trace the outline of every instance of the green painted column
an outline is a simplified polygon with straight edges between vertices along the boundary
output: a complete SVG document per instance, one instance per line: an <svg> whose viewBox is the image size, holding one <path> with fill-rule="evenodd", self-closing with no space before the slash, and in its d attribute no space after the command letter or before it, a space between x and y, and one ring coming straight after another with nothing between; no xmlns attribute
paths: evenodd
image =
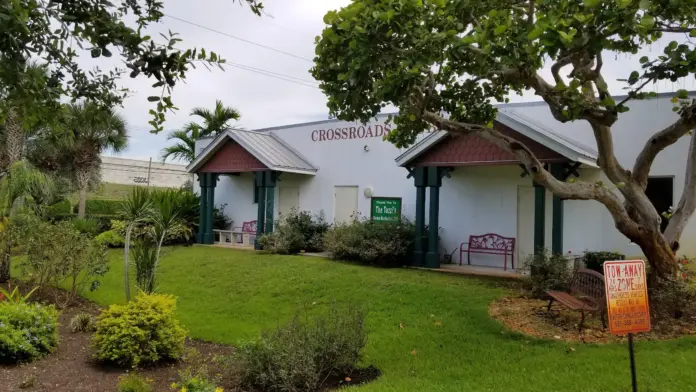
<svg viewBox="0 0 696 392"><path fill-rule="evenodd" d="M207 177L205 173L198 173L198 178L201 190L200 195L200 212L199 227L196 239L198 244L203 244L203 241L206 224L205 225L206 217L207 195L208 191L207 184Z"/></svg>
<svg viewBox="0 0 696 392"><path fill-rule="evenodd" d="M546 191L544 187L534 183L534 252L536 253L542 251L545 247L545 199Z"/></svg>
<svg viewBox="0 0 696 392"><path fill-rule="evenodd" d="M563 254L563 228L564 222L563 201L564 200L554 194L552 201L552 252L556 254ZM557 179L561 181L565 181L565 176L562 164L551 164L550 169L551 174Z"/></svg>
<svg viewBox="0 0 696 392"><path fill-rule="evenodd" d="M416 204L415 227L415 234L414 251L412 265L417 266L423 266L425 262L426 241L425 226L425 218L426 178L426 167L415 167L413 170L414 183L416 188Z"/></svg>
<svg viewBox="0 0 696 392"><path fill-rule="evenodd" d="M215 195L215 189L217 181L217 174L213 173L207 173L208 178L207 181L208 181L206 211L206 222L205 220L206 227L204 235L204 244L214 244L213 221L213 212L215 205L214 199Z"/></svg>
<svg viewBox="0 0 696 392"><path fill-rule="evenodd" d="M429 220L428 238L427 242L428 246L425 261L425 267L430 268L440 268L440 263L438 245L439 215L439 190L442 183L441 174L441 168L437 167L428 167L427 170L426 181L430 191Z"/></svg>
<svg viewBox="0 0 696 392"><path fill-rule="evenodd" d="M263 180L263 176L264 172L254 172L254 185L258 190L257 211L257 223L256 238L258 238L264 233L265 213L265 196L266 194ZM261 250L262 248L258 241L255 241L255 250Z"/></svg>
<svg viewBox="0 0 696 392"><path fill-rule="evenodd" d="M272 233L274 228L274 210L275 194L275 190L277 179L277 172L264 172L264 183L266 190L266 214L265 233Z"/></svg>

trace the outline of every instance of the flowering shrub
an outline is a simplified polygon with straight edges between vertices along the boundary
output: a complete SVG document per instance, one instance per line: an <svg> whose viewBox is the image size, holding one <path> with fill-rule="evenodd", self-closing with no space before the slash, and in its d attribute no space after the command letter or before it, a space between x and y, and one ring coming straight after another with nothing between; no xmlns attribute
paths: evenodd
<svg viewBox="0 0 696 392"><path fill-rule="evenodd" d="M119 392L153 392L152 384L152 380L144 378L135 373L129 373L120 377L119 378Z"/></svg>
<svg viewBox="0 0 696 392"><path fill-rule="evenodd" d="M143 363L154 363L163 359L175 359L182 355L186 333L175 317L176 301L174 297L169 295L149 294L140 294L132 301L124 305L112 305L98 316L96 330L91 344L96 349L95 358L102 361L113 362L122 366L130 366L135 367Z"/></svg>
<svg viewBox="0 0 696 392"><path fill-rule="evenodd" d="M178 392L223 392L223 388L216 386L214 382L210 380L210 378L205 375L205 372L194 372L189 369L179 373L180 381L171 385L172 389Z"/></svg>
<svg viewBox="0 0 696 392"><path fill-rule="evenodd" d="M683 256L678 259L678 271L676 279L670 280L656 279L656 283L649 287L650 305L653 316L660 317L667 317L680 318L687 314L696 315L696 284L694 280L696 274L690 266L692 262L689 258Z"/></svg>
<svg viewBox="0 0 696 392"><path fill-rule="evenodd" d="M57 323L58 313L53 306L45 306L37 304L31 304L24 302L18 302L2 301L0 305L0 363L15 363L29 361L36 359L51 352L58 345Z"/></svg>

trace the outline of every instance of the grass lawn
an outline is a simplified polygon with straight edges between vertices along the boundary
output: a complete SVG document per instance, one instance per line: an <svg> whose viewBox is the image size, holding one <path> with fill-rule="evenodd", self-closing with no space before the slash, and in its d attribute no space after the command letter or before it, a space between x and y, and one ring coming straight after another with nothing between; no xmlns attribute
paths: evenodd
<svg viewBox="0 0 696 392"><path fill-rule="evenodd" d="M566 343L530 339L507 331L487 314L487 303L505 294L505 290L488 280L406 269L379 269L298 256L276 256L218 248L195 247L168 249L160 266L158 290L177 295L180 318L192 336L211 341L233 344L242 340L254 338L262 328L271 328L288 319L297 311L315 311L326 308L331 302L360 304L368 310L369 343L364 352L364 365L372 364L383 371L383 376L375 382L356 389L364 391L630 391L630 381L627 350L625 345L594 346L577 344L572 352ZM638 342L636 347L639 386L641 391L689 391L696 385L696 338L665 342ZM121 253L114 252L112 267L99 290L86 296L102 304L124 302Z"/></svg>

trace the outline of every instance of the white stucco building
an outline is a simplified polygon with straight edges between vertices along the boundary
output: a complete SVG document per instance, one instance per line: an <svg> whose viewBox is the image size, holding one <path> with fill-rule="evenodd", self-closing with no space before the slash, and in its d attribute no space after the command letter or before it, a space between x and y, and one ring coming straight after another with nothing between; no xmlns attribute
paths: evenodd
<svg viewBox="0 0 696 392"><path fill-rule="evenodd" d="M425 133L411 149L398 149L381 138L393 125L385 124L386 116L379 116L367 125L331 120L248 131L234 130L197 142L198 157L188 167L188 172L199 174L196 189L202 192L204 201L218 206L225 205L225 212L238 226L247 221L269 221L294 207L316 213L323 210L329 222L348 220L355 213L369 217L373 200L379 197L401 198L402 214L417 221L417 193L422 193L425 223L438 219L439 243L436 253L423 244L428 266L435 266L445 253L454 253L454 261L459 262L459 247L471 235L494 233L516 239L515 257L518 262L540 245L558 252L580 254L585 250L618 251L630 256L641 255L640 249L618 232L604 206L594 201L564 201L535 186L511 155L475 136L453 136L441 131ZM596 164L596 145L590 126L584 121L562 124L554 119L544 102L500 105L496 128L521 140L559 177L566 178L579 176L579 180L598 181L603 177ZM671 95L661 95L655 99L629 102L630 111L621 115L613 130L617 158L626 168L631 168L639 151L652 134L675 121L678 117L672 110ZM677 202L683 189L689 136L662 151L654 162L647 192L659 211L664 211ZM695 254L696 246L690 239L696 236L696 219L683 232L681 253ZM503 266L500 257L473 256L481 264ZM212 242L212 228L202 242ZM429 210L439 205L439 211L433 216ZM439 193L439 203L429 200Z"/></svg>
<svg viewBox="0 0 696 392"><path fill-rule="evenodd" d="M151 185L157 187L180 187L193 178L186 170L186 165L166 163L153 161L141 160L107 156L102 156L101 173L101 177L102 181L108 183L132 185L143 185L147 184L149 179Z"/></svg>

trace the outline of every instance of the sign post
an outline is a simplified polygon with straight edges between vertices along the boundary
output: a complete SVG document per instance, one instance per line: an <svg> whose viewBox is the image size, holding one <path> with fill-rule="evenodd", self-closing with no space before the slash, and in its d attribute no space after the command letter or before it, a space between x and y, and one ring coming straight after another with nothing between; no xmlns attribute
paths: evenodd
<svg viewBox="0 0 696 392"><path fill-rule="evenodd" d="M610 330L613 334L620 335L628 334L629 354L633 392L637 392L637 383L633 337L634 333L651 331L650 317L645 269L645 263L641 260L633 260L629 261L608 261L604 263L604 270L608 318Z"/></svg>
<svg viewBox="0 0 696 392"><path fill-rule="evenodd" d="M375 221L391 221L398 222L401 220L402 204L402 199L397 197L371 197L371 219Z"/></svg>

